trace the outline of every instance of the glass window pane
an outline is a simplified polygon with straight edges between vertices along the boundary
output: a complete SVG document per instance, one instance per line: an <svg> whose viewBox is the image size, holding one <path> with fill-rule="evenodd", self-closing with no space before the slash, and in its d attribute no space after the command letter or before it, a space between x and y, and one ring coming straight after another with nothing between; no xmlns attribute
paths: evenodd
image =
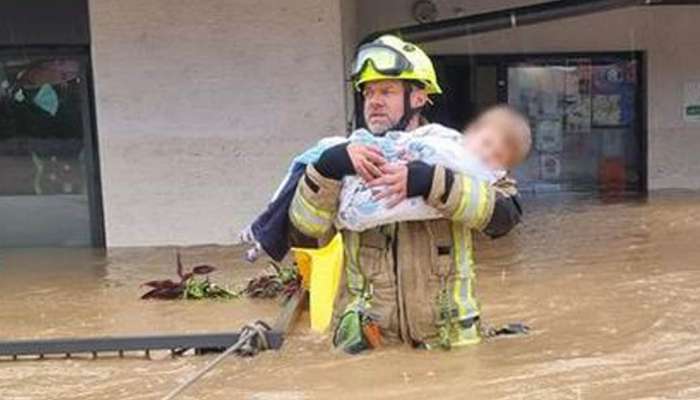
<svg viewBox="0 0 700 400"><path fill-rule="evenodd" d="M524 189L530 189L536 192L561 191L591 191L598 190L615 192L636 191L640 190L640 142L635 124L636 116L636 61L589 59L576 59L569 62L550 62L522 64L508 67L508 102L518 108L528 116L533 128L533 150L525 164L516 170L516 175Z"/></svg>
<svg viewBox="0 0 700 400"><path fill-rule="evenodd" d="M436 99L435 106L427 112L430 119L461 130L482 111L498 103L508 103L523 112L530 120L533 131L533 149L527 160L513 171L522 192L584 192L599 191L611 194L643 191L645 166L643 152L643 133L641 123L639 62L638 55L584 53L572 55L548 54L441 56L435 58L440 78L445 94Z"/></svg>
<svg viewBox="0 0 700 400"><path fill-rule="evenodd" d="M88 184L90 179L86 161L91 155L85 139L90 133L86 131L87 93L85 82L85 59L77 56L25 55L0 55L0 227L0 246L86 246L92 243Z"/></svg>

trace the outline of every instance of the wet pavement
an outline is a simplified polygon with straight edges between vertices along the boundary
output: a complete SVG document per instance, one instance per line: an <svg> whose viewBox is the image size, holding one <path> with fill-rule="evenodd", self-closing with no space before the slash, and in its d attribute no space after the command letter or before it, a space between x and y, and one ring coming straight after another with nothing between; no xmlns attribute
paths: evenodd
<svg viewBox="0 0 700 400"><path fill-rule="evenodd" d="M353 357L331 351L328 338L311 332L305 315L281 351L264 353L254 359L231 358L186 392L181 399L425 399L700 399L700 193L667 193L653 195L647 200L607 201L553 197L528 201L525 222L511 236L495 241L481 239L477 245L478 271L477 289L486 323L494 325L521 321L533 327L530 336L494 339L471 348L450 352L423 352L399 346ZM258 317L273 319L279 308L275 301L241 299L226 301L141 301L141 281L174 276L175 248L115 249L107 253L91 250L0 250L0 339L194 332L230 331ZM171 358L165 351L146 361L140 354L92 359L86 356L69 359L0 361L0 399L159 399L214 356ZM221 268L212 277L218 282L241 286L265 265L250 266L240 261L240 249L228 247L201 247L181 249L185 264L209 263Z"/></svg>

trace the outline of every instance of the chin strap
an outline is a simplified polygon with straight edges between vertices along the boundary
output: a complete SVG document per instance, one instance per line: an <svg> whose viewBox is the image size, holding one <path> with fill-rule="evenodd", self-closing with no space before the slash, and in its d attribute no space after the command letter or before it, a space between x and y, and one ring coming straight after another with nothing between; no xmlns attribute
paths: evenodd
<svg viewBox="0 0 700 400"><path fill-rule="evenodd" d="M407 81L403 81L404 91L404 113L400 120L391 128L388 130L404 131L410 123L414 116L418 115L423 110L424 106L412 108L410 102L410 96L413 89L413 85Z"/></svg>

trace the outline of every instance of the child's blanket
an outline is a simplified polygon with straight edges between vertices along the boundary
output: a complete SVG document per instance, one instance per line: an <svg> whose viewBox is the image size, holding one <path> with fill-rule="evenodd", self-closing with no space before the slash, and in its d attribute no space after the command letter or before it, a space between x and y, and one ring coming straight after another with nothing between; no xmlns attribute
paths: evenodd
<svg viewBox="0 0 700 400"><path fill-rule="evenodd" d="M468 173L478 179L493 183L503 175L488 169L462 146L462 133L438 124L428 124L410 132L391 131L379 138L365 129L356 130L349 138L333 137L321 140L317 145L295 158L294 163L310 164L316 161L324 150L330 147L347 141L376 146L381 150L388 162L407 162L419 160L431 165L440 165L457 172ZM441 217L438 211L427 205L421 197L407 199L392 208L387 208L382 200L374 200L372 190L366 186L364 181L357 176L344 177L340 200L340 205L336 223L337 228L360 231L390 223L402 221L436 219Z"/></svg>
<svg viewBox="0 0 700 400"><path fill-rule="evenodd" d="M488 169L463 147L461 133L437 124L428 124L409 133L401 132L390 132L379 139L367 131L357 131L351 136L351 140L376 145L381 149L388 162L407 162L419 160L431 165L440 165L457 172L469 173L478 179L493 183L499 178L498 174ZM422 197L408 198L392 208L387 208L383 200L374 200L372 189L368 188L362 179L355 175L344 178L336 224L339 228L360 231L390 223L403 221L437 219L442 217L437 210L427 205Z"/></svg>

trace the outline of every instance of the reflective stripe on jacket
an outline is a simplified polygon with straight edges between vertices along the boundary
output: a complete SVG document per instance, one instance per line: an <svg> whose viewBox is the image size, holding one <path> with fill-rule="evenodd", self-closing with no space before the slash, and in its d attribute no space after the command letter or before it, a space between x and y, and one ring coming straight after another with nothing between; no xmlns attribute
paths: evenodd
<svg viewBox="0 0 700 400"><path fill-rule="evenodd" d="M479 306L474 294L475 282L472 231L482 229L488 224L494 209L495 193L492 187L465 174L456 174L447 188L444 168L436 167L432 188L426 202L443 213L446 219L391 224L361 232L342 231L344 242L344 272L341 279L341 289L336 300L335 312L338 317L349 307L360 307L376 319L386 339L395 339L414 344L432 343L439 337L441 327L448 323L455 326L479 315ZM335 232L333 222L337 212L341 181L323 177L312 166L308 166L305 175L300 182L289 210L290 221L300 233L323 241L332 237Z"/></svg>

